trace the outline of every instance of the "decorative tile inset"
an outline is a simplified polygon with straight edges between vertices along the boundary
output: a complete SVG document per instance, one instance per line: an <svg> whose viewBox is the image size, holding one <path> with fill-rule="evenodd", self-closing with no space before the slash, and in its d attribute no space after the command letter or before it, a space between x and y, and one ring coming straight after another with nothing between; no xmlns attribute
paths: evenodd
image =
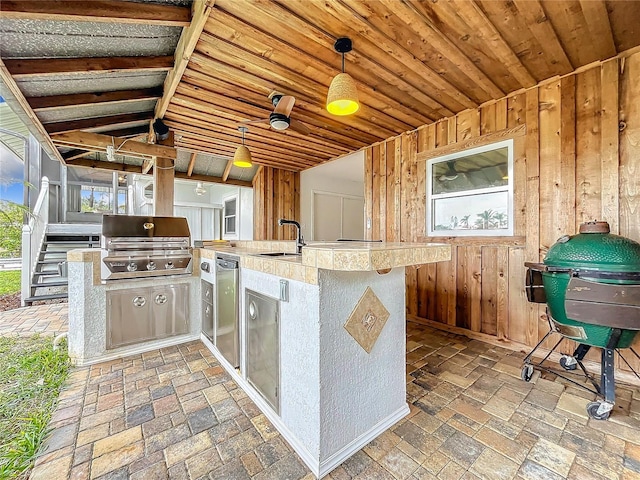
<svg viewBox="0 0 640 480"><path fill-rule="evenodd" d="M390 314L369 286L364 293L346 322L344 327L348 332L360 345L367 353L370 353L378 338Z"/></svg>

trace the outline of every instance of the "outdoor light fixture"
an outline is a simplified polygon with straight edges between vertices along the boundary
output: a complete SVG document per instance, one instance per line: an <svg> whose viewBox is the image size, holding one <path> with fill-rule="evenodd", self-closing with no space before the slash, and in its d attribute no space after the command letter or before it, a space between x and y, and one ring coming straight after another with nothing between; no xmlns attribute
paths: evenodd
<svg viewBox="0 0 640 480"><path fill-rule="evenodd" d="M248 129L247 127L241 126L237 129L242 132L242 145L238 146L238 147L234 155L233 164L238 167L244 168L248 168L252 167L251 154L249 150L244 144L244 136Z"/></svg>
<svg viewBox="0 0 640 480"><path fill-rule="evenodd" d="M158 118L153 123L153 129L156 135L156 140L161 141L166 140L169 136L169 129L162 120Z"/></svg>
<svg viewBox="0 0 640 480"><path fill-rule="evenodd" d="M194 190L196 194L200 196L205 194L207 191L202 182L197 182L196 186Z"/></svg>
<svg viewBox="0 0 640 480"><path fill-rule="evenodd" d="M341 37L336 40L334 47L335 50L342 55L342 72L334 77L330 85L327 97L327 103L326 108L329 113L342 116L350 115L358 111L359 107L358 94L355 82L349 74L345 73L344 55L352 50L352 41L346 37Z"/></svg>

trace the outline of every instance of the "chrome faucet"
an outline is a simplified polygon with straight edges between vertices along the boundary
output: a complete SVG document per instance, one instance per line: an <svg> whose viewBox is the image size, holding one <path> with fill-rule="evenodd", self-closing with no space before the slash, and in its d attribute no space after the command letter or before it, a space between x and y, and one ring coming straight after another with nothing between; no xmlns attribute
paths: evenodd
<svg viewBox="0 0 640 480"><path fill-rule="evenodd" d="M301 234L301 229L300 225L297 221L285 219L278 219L278 225L281 226L287 224L296 226L297 232L296 247L298 255L302 253L302 247L306 245Z"/></svg>

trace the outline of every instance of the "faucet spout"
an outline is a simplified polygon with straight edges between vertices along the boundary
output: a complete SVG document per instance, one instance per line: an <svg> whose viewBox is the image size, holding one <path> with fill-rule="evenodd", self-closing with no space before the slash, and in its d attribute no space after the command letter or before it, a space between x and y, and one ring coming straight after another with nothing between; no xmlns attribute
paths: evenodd
<svg viewBox="0 0 640 480"><path fill-rule="evenodd" d="M295 220L283 219L282 218L277 221L279 226L287 225L291 225L295 226L297 230L296 249L298 254L301 254L303 245L306 245L301 234L301 228L299 223Z"/></svg>

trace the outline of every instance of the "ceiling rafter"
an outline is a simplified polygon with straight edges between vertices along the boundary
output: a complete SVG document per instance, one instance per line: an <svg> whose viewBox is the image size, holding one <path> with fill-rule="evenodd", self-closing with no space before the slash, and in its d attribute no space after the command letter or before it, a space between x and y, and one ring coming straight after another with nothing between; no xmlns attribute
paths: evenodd
<svg viewBox="0 0 640 480"><path fill-rule="evenodd" d="M110 91L106 92L86 93L32 97L27 97L28 104L36 111L41 111L49 109L57 109L67 107L108 103L126 103L134 101L151 100L160 98L162 94L162 90L156 87L154 88Z"/></svg>
<svg viewBox="0 0 640 480"><path fill-rule="evenodd" d="M125 138L115 137L88 132L77 131L53 135L52 138L55 144L61 146L67 146L89 150L104 152L111 146L121 155L142 158L153 156L175 159L177 155L175 148L161 145L150 144Z"/></svg>
<svg viewBox="0 0 640 480"><path fill-rule="evenodd" d="M7 18L61 21L108 22L131 24L142 23L150 25L181 26L189 26L190 18L190 8L171 5L146 4L115 0L94 0L83 2L81 6L77 0L58 0L54 1L32 0L2 0L2 16Z"/></svg>
<svg viewBox="0 0 640 480"><path fill-rule="evenodd" d="M197 156L197 152L192 152L190 158L187 170L187 176L191 176L193 172L193 170L195 166Z"/></svg>
<svg viewBox="0 0 640 480"><path fill-rule="evenodd" d="M178 42L174 57L174 63L172 68L167 75L164 82L164 93L161 99L156 105L154 116L157 118L162 118L184 73L201 34L208 17L216 0L195 0L192 5L192 19L188 27L184 29Z"/></svg>
<svg viewBox="0 0 640 480"><path fill-rule="evenodd" d="M29 59L4 59L5 64L14 79L22 79L37 76L50 76L68 73L88 73L122 71L169 71L173 65L173 56L122 57L102 57Z"/></svg>
<svg viewBox="0 0 640 480"><path fill-rule="evenodd" d="M228 178L231 171L231 169L233 166L233 160L228 160L223 173L222 177L222 181L225 182L226 182Z"/></svg>
<svg viewBox="0 0 640 480"><path fill-rule="evenodd" d="M109 126L124 125L149 120L152 116L152 112L139 112L133 113L113 115L102 117L87 118L78 120L45 123L44 127L47 132L51 134L80 130L87 130Z"/></svg>
<svg viewBox="0 0 640 480"><path fill-rule="evenodd" d="M616 51L615 42L605 2L602 0L580 0L580 5L583 12L585 20L588 26L591 37L600 39L596 45L598 58L605 59L615 55Z"/></svg>

